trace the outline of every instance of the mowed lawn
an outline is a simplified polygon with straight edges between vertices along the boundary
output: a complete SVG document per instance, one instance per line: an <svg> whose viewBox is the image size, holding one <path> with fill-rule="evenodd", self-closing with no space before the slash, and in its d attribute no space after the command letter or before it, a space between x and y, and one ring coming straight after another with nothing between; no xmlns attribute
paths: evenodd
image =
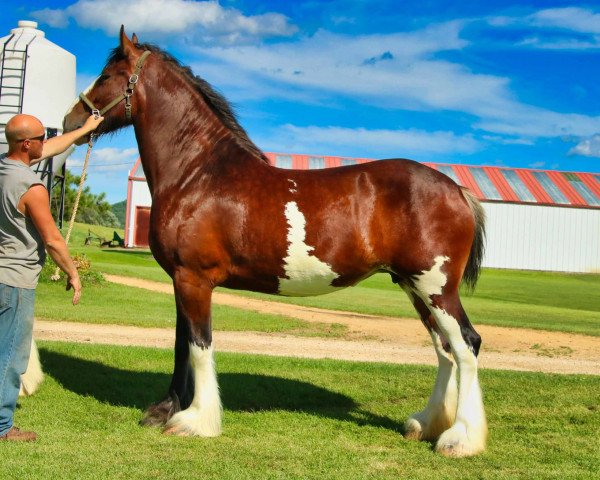
<svg viewBox="0 0 600 480"><path fill-rule="evenodd" d="M576 274L484 269L474 294L462 293L463 303L472 323L513 327L522 327L600 336L600 274ZM290 298L221 289L230 293L286 303L387 316L417 318L414 309L402 291L392 283L388 274L377 274L355 287L316 297ZM122 314L119 321L126 323L153 326L174 324L174 301L158 294L152 294L152 299L139 301L135 297L142 297L138 290L120 286L113 290L99 289L91 285L85 292L81 310L85 310L89 296L97 299L91 303L97 306L97 316L79 312L53 313L65 310L63 298L53 294L51 289L39 289L37 314L49 318L77 317L84 322L86 317L107 323L101 318L111 318L110 298L114 299L113 303L120 304L117 298L126 297L131 304L126 308L136 315ZM147 250L100 249L97 245L83 246L87 227L110 239L113 230L77 224L72 239L72 252L83 253L91 260L93 269L102 272L170 283L170 279ZM239 318L242 324L249 315L234 309L227 310L226 315L220 315L224 310L220 307L215 307L215 319ZM102 304L108 309L103 317Z"/></svg>
<svg viewBox="0 0 600 480"><path fill-rule="evenodd" d="M599 377L548 375L487 370L480 372L490 430L488 450L471 459L447 459L435 453L430 443L406 441L402 436L402 425L409 414L425 406L434 381L435 369L427 367L312 360L217 353L217 366L224 407L223 435L213 439L169 437L158 430L137 425L146 406L164 395L170 379L172 351L159 349L40 342L41 357L47 377L37 395L21 400L16 418L19 426L36 430L40 438L36 444L1 444L0 478L121 479L436 479L596 479L600 465L598 435L600 430Z"/></svg>

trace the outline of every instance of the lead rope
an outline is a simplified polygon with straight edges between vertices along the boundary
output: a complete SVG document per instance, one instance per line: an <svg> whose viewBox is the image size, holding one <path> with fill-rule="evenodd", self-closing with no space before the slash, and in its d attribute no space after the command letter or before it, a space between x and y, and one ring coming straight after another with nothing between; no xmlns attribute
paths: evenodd
<svg viewBox="0 0 600 480"><path fill-rule="evenodd" d="M88 149L85 158L79 185L69 224L69 227L65 238L65 242L68 246L78 208L78 206L82 192L85 180L88 163L92 148L96 139L96 134L91 133L90 139L88 143ZM57 265L55 272L51 277L51 280L56 281L60 280L60 269Z"/></svg>

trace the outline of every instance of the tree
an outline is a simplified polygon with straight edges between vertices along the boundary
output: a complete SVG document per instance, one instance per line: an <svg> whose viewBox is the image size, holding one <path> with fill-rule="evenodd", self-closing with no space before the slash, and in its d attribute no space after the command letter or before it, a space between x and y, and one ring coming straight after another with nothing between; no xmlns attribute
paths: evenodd
<svg viewBox="0 0 600 480"><path fill-rule="evenodd" d="M79 222L110 227L119 228L120 224L113 212L110 204L106 199L106 194L101 192L98 196L92 193L87 185L83 190L80 198L77 213L75 220ZM64 218L68 220L71 217L81 177L73 175L69 170L66 170L65 189L65 205ZM59 205L60 201L60 189L54 188L52 194L52 206L54 211L58 211L55 207Z"/></svg>

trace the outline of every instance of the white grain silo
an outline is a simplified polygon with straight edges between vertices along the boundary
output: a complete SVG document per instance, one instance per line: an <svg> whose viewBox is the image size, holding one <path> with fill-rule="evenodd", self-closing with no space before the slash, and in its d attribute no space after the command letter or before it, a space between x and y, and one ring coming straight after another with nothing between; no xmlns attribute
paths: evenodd
<svg viewBox="0 0 600 480"><path fill-rule="evenodd" d="M7 121L17 113L25 113L33 115L40 119L50 135L62 133L62 119L76 96L76 60L74 55L46 39L43 31L37 29L37 22L29 21L18 21L18 27L11 30L10 35L0 38L0 154L8 151L4 131ZM54 158L52 169L54 173L59 171L72 149Z"/></svg>

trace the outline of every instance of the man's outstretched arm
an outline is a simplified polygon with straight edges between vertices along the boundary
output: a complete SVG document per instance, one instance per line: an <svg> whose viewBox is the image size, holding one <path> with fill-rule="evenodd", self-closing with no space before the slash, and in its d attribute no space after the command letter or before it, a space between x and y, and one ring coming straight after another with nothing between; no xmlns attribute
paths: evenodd
<svg viewBox="0 0 600 480"><path fill-rule="evenodd" d="M104 117L100 117L96 119L92 114L86 121L84 125L80 128L64 134L48 139L44 144L41 157L31 162L32 165L52 156L58 155L66 150L77 141L77 140L95 130L102 121L103 121Z"/></svg>

